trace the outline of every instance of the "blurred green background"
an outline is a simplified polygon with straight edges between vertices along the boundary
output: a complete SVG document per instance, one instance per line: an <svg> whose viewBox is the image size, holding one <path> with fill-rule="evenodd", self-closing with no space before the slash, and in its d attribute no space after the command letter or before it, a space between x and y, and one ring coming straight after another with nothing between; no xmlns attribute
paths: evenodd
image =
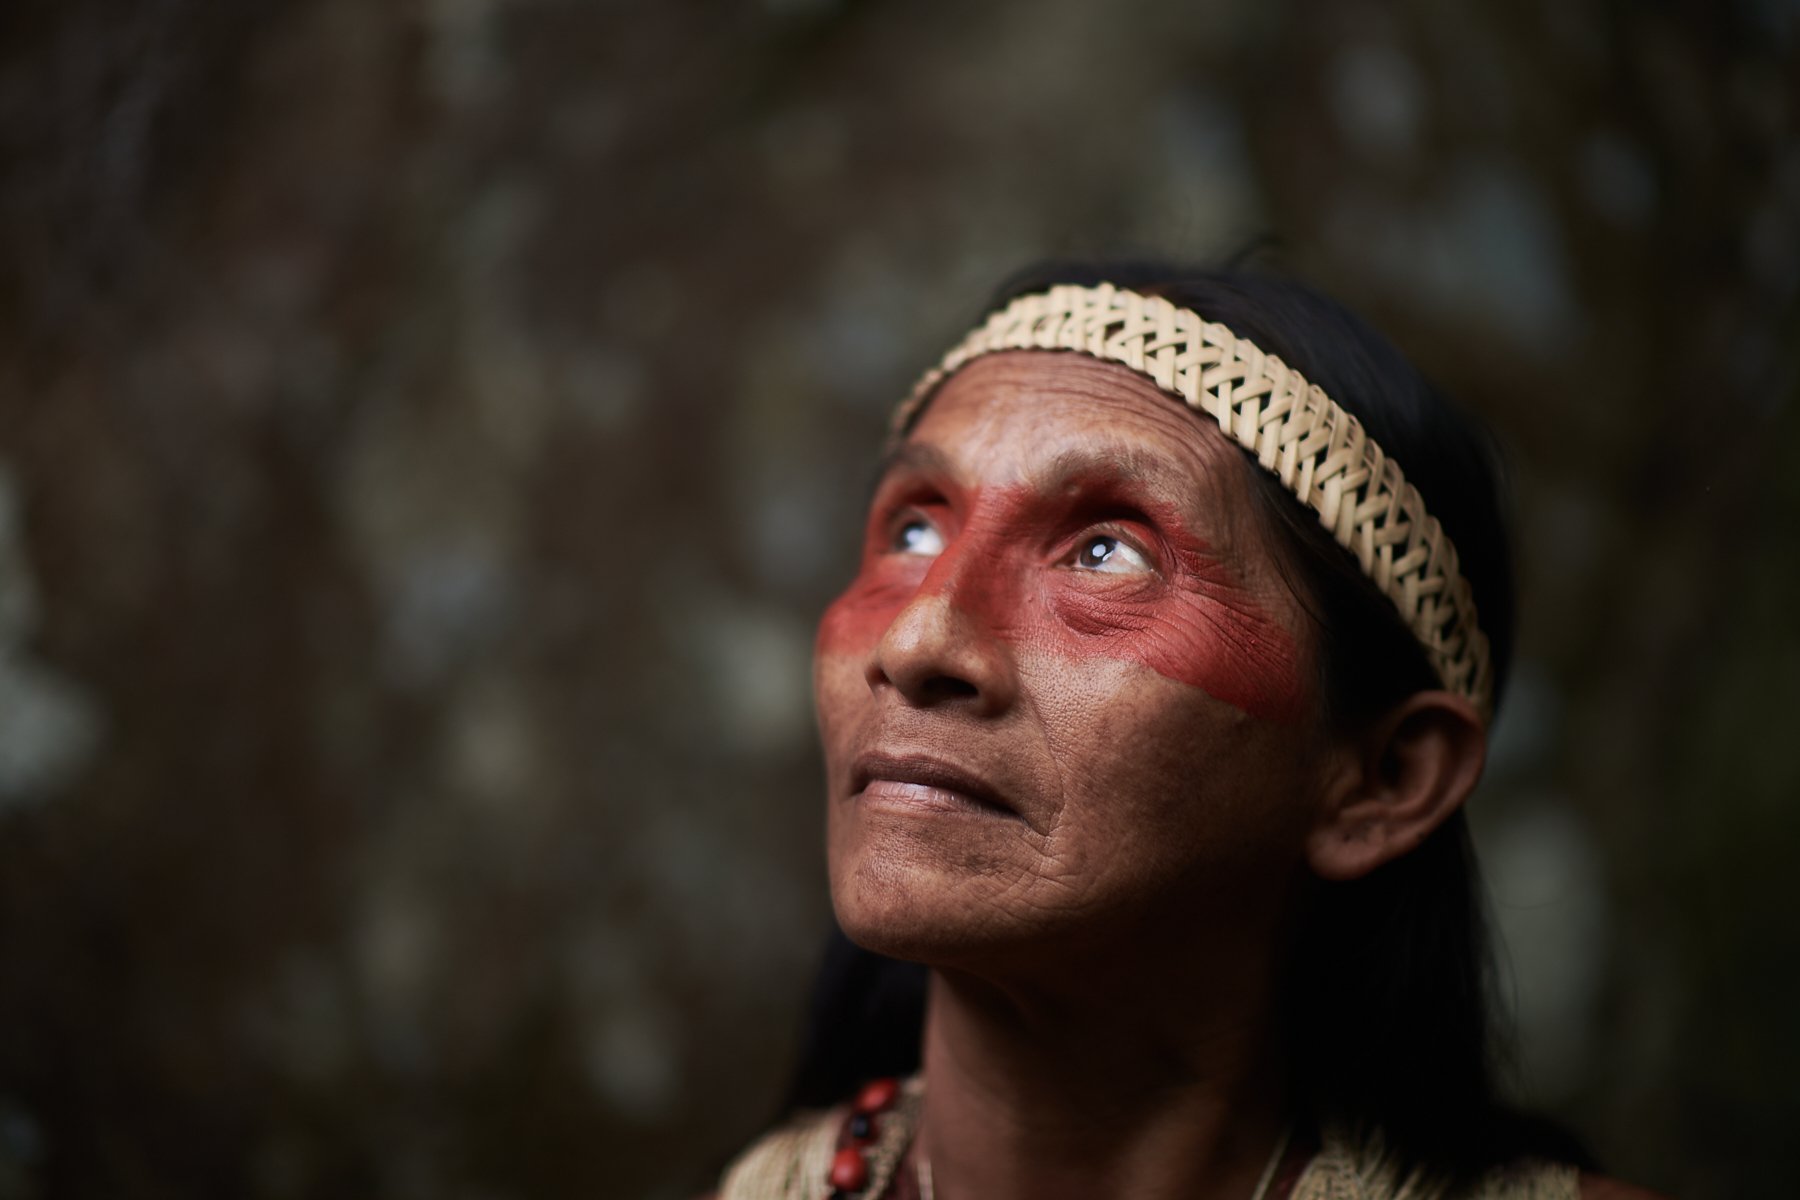
<svg viewBox="0 0 1800 1200"><path fill-rule="evenodd" d="M1800 1102L1800 751L1800 429L1794 356L1800 264L1800 6L1782 0L1181 3L605 0L14 0L0 11L0 1197L687 1197L773 1114L825 914L808 668L812 621L850 569L868 470L886 410L1015 266L1049 254L1225 255L1254 241L1371 317L1513 448L1526 611L1517 684L1474 815L1507 945L1524 1095L1573 1123L1617 1174L1689 1197L1789 1193Z"/></svg>

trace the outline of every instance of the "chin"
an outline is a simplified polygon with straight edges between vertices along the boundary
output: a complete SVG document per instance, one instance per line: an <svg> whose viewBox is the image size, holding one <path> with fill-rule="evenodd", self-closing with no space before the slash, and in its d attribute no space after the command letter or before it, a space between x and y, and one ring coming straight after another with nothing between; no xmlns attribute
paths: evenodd
<svg viewBox="0 0 1800 1200"><path fill-rule="evenodd" d="M971 845L929 837L877 837L833 843L830 859L832 901L840 928L856 945L888 957L979 974L1022 968L1049 954L1074 932L1057 912L1019 904L1023 873L1019 864L995 860Z"/></svg>
<svg viewBox="0 0 1800 1200"><path fill-rule="evenodd" d="M867 950L900 959L941 967L992 953L1002 943L1018 936L1018 930L1007 931L997 915L992 897L983 895L997 882L992 875L972 875L926 860L916 853L875 853L833 849L831 865L832 902L839 926L850 940Z"/></svg>
<svg viewBox="0 0 1800 1200"><path fill-rule="evenodd" d="M840 928L852 942L864 949L891 958L937 967L955 967L994 962L996 948L992 935L953 919L936 920L920 912L834 901Z"/></svg>

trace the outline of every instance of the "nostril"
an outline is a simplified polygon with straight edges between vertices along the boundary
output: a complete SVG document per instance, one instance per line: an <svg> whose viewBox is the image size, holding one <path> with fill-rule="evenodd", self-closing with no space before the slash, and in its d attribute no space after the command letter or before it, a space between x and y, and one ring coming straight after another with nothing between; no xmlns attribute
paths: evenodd
<svg viewBox="0 0 1800 1200"><path fill-rule="evenodd" d="M952 674L910 675L904 672L893 674L878 668L869 673L869 684L877 689L885 685L894 687L916 704L932 704L978 697L982 691L975 683Z"/></svg>
<svg viewBox="0 0 1800 1200"><path fill-rule="evenodd" d="M938 675L927 678L921 690L932 698L944 700L978 696L978 688L968 681L949 675Z"/></svg>

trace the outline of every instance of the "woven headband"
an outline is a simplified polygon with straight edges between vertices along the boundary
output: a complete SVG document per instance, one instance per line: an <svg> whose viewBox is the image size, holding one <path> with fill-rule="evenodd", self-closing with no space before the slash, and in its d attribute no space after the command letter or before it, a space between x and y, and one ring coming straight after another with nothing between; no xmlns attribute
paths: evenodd
<svg viewBox="0 0 1800 1200"><path fill-rule="evenodd" d="M969 362L985 354L1020 349L1065 350L1124 365L1216 421L1221 430L1282 482L1357 559L1422 644L1443 686L1470 701L1485 720L1490 714L1492 680L1487 639L1479 628L1471 586L1460 572L1456 550L1400 470L1364 432L1359 422L1298 373L1229 330L1165 299L1103 284L1095 287L1064 285L1017 298L992 315L924 375L893 416L895 433L903 432L943 380Z"/></svg>

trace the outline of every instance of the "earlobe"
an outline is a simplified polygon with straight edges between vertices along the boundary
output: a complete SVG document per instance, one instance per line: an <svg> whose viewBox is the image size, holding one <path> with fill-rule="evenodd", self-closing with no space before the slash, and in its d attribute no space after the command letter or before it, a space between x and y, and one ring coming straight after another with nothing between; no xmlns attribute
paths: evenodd
<svg viewBox="0 0 1800 1200"><path fill-rule="evenodd" d="M1486 730L1472 704L1448 691L1426 691L1411 695L1368 729L1357 742L1345 745L1306 844L1306 856L1312 871L1322 878L1338 881L1356 879L1415 849L1461 805L1477 783L1486 757Z"/></svg>

